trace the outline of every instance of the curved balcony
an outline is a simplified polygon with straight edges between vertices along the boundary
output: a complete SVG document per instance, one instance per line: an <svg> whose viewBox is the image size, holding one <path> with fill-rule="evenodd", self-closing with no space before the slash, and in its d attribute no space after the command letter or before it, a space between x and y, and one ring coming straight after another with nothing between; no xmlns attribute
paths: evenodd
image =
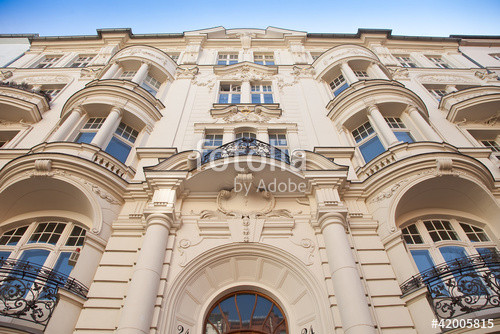
<svg viewBox="0 0 500 334"><path fill-rule="evenodd" d="M201 164L203 164L221 159L238 156L258 156L270 158L289 164L290 164L290 157L284 152L273 146L254 138L247 138L243 137L219 147L201 157Z"/></svg>
<svg viewBox="0 0 500 334"><path fill-rule="evenodd" d="M50 96L41 92L36 92L29 88L28 84L4 83L0 82L0 119L15 122L22 121L34 123L40 121L43 113L50 109L49 108Z"/></svg>
<svg viewBox="0 0 500 334"><path fill-rule="evenodd" d="M60 273L49 268L18 260L13 260L0 258L0 315L6 317L14 318L29 322L36 324L38 328L45 328L49 321L58 302L58 290L61 288L82 298L86 298L88 292L88 288L80 282L69 276Z"/></svg>
<svg viewBox="0 0 500 334"><path fill-rule="evenodd" d="M443 263L412 277L400 286L403 296L407 295L423 287L428 287L428 297L435 314L441 319L449 319L472 313L495 308L500 308L500 254L496 252L482 255L470 256L456 259L451 262Z"/></svg>

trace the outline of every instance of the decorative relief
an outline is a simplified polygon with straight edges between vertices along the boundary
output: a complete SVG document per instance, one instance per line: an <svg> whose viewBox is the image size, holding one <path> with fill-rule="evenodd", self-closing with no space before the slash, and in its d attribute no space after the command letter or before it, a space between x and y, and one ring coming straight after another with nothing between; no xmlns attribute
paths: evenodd
<svg viewBox="0 0 500 334"><path fill-rule="evenodd" d="M403 68L397 67L399 68L388 68L389 72L390 72L392 77L394 80L409 79L409 72L407 68Z"/></svg>
<svg viewBox="0 0 500 334"><path fill-rule="evenodd" d="M346 48L348 49L343 48L343 49L337 52L334 52L328 57L322 61L323 65L327 66L332 63L341 59L342 58L356 56L365 56L373 59L374 57L372 53L366 50L355 48Z"/></svg>
<svg viewBox="0 0 500 334"><path fill-rule="evenodd" d="M97 195L111 204L112 204L116 205L121 204L109 194L98 186L86 180L82 179L81 179L84 183L85 184L89 186L93 192L97 194Z"/></svg>
<svg viewBox="0 0 500 334"><path fill-rule="evenodd" d="M229 73L222 74L220 79L224 80L249 81L253 81L272 80L273 74L264 72L266 71L259 70L248 64L243 65L238 67L236 71Z"/></svg>
<svg viewBox="0 0 500 334"><path fill-rule="evenodd" d="M197 74L198 74L199 70L200 69L196 66L188 68L178 67L175 75L176 79L194 79Z"/></svg>
<svg viewBox="0 0 500 334"><path fill-rule="evenodd" d="M5 80L13 76L13 75L12 71L0 71L0 80Z"/></svg>
<svg viewBox="0 0 500 334"><path fill-rule="evenodd" d="M102 69L102 67L88 67L86 68L82 68L81 72L80 73L80 78L95 80L99 75Z"/></svg>
<svg viewBox="0 0 500 334"><path fill-rule="evenodd" d="M216 81L213 75L196 75L192 83L197 86L207 87L211 93L216 83Z"/></svg>
<svg viewBox="0 0 500 334"><path fill-rule="evenodd" d="M423 75L419 77L418 78L420 82L431 83L462 83L471 84L472 80L472 78L467 78L459 76L445 75Z"/></svg>
<svg viewBox="0 0 500 334"><path fill-rule="evenodd" d="M129 48L119 53L117 59L119 59L126 56L137 56L143 58L147 58L156 61L156 62L164 67L167 67L169 63L168 62L166 57L162 55L156 54L150 51L142 49L134 48Z"/></svg>
<svg viewBox="0 0 500 334"><path fill-rule="evenodd" d="M498 79L498 75L496 73L492 72L490 73L486 70L479 70L474 73L476 77L477 77L483 80L496 80Z"/></svg>
<svg viewBox="0 0 500 334"><path fill-rule="evenodd" d="M483 119L476 120L472 121L468 120L465 118L461 121L457 123L457 125L466 124L479 124L493 127L497 125L500 121L500 111L496 113L496 115Z"/></svg>
<svg viewBox="0 0 500 334"><path fill-rule="evenodd" d="M25 83L31 85L54 83L62 83L66 84L71 80L67 77L63 76L39 76L37 77L32 77L24 78L23 81Z"/></svg>
<svg viewBox="0 0 500 334"><path fill-rule="evenodd" d="M311 239L307 238L302 239L300 242L296 242L291 237L289 240L296 245L300 246L304 248L309 251L308 258L305 263L308 267L314 263L314 254L316 249L316 245L315 244Z"/></svg>
<svg viewBox="0 0 500 334"><path fill-rule="evenodd" d="M195 246L199 244L204 239L200 238L196 243L192 243L189 239L182 239L178 242L178 246L177 247L179 251L179 254L181 259L179 264L182 268L183 267L187 264L187 257L186 250L192 246Z"/></svg>

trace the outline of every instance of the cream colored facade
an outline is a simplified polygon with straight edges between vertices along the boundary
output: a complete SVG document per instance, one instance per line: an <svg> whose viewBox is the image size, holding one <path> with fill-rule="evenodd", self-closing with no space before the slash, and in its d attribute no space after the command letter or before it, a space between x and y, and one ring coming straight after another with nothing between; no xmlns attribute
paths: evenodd
<svg viewBox="0 0 500 334"><path fill-rule="evenodd" d="M357 34L316 34L273 28L227 30L220 27L177 34L134 35L129 29L102 29L96 36L32 37L30 50L0 72L0 258L0 333L160 333L164 334L239 333L399 333L439 333L441 329L432 327L432 319L480 322L481 328L456 328L452 332L492 333L499 326L500 268L497 253L500 230L500 86L500 39L475 36L440 38L393 36L386 30L359 30ZM70 275L71 279L50 276L51 270L21 265L24 260ZM270 312L257 316L267 303L274 303ZM11 286L20 280L29 282L18 291ZM13 269L32 273L33 278L11 273ZM442 268L439 272L424 271L431 266ZM56 285L50 293L42 289Z"/></svg>

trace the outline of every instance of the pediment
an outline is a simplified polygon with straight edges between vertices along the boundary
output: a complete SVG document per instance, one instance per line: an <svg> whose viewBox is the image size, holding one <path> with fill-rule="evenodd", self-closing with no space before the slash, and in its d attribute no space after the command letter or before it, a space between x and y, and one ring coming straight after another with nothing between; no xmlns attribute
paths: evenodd
<svg viewBox="0 0 500 334"><path fill-rule="evenodd" d="M214 69L214 73L219 76L223 79L228 79L242 81L256 81L265 79L270 78L278 73L277 67L266 66L249 62L236 63L238 64L219 66L221 67L216 66Z"/></svg>
<svg viewBox="0 0 500 334"><path fill-rule="evenodd" d="M278 104L256 105L241 104L237 105L218 104L214 104L214 108L210 110L212 117L228 123L249 122L261 123L268 122L272 119L276 119L281 116L282 112Z"/></svg>

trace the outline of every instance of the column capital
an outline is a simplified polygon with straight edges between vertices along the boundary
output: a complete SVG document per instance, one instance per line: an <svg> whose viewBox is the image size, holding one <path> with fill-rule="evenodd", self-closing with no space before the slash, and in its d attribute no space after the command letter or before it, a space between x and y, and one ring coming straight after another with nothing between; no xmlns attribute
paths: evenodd
<svg viewBox="0 0 500 334"><path fill-rule="evenodd" d="M110 111L110 113L114 112L118 114L118 116L122 116L123 112L121 108L114 106L113 106Z"/></svg>
<svg viewBox="0 0 500 334"><path fill-rule="evenodd" d="M368 114L371 114L376 111L378 112L379 110L377 106L375 105L377 104L369 104L366 109Z"/></svg>
<svg viewBox="0 0 500 334"><path fill-rule="evenodd" d="M75 112L76 112L81 116L82 116L86 113L85 112L82 106L77 106L72 109L72 113Z"/></svg>
<svg viewBox="0 0 500 334"><path fill-rule="evenodd" d="M151 226L155 225L159 225L164 226L169 232L172 227L176 227L174 221L173 213L149 213L145 212L144 214L146 217L146 223L148 228Z"/></svg>
<svg viewBox="0 0 500 334"><path fill-rule="evenodd" d="M347 228L346 215L347 212L325 212L321 213L321 211L318 216L318 225L320 228L322 233L326 227L333 224L338 224L344 227L345 228Z"/></svg>

